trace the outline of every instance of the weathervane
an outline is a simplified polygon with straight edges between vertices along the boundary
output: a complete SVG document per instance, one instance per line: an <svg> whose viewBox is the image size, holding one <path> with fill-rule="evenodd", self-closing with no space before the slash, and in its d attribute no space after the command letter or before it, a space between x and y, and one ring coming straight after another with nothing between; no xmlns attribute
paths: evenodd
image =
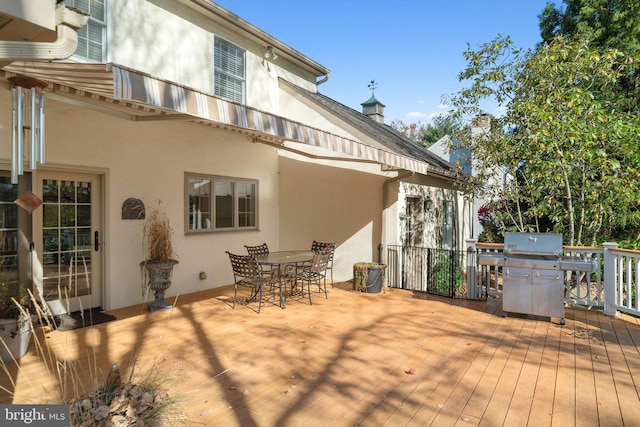
<svg viewBox="0 0 640 427"><path fill-rule="evenodd" d="M372 92L372 98L375 94L374 93L376 88L378 84L374 81L376 80L371 80L370 85L369 83L368 87Z"/></svg>

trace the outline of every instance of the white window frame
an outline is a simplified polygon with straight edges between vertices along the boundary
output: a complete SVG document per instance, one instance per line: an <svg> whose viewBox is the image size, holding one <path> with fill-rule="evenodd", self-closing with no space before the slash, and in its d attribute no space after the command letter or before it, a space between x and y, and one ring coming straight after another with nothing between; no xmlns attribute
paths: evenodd
<svg viewBox="0 0 640 427"><path fill-rule="evenodd" d="M64 4L69 7L75 8L90 15L88 22L85 26L77 30L78 38L78 47L73 55L73 59L85 62L101 63L106 62L106 52L107 4L108 0L65 0ZM101 59L88 57L88 53L90 44L99 44L101 51ZM96 19L95 15L90 12L102 3L103 10L102 11L103 20ZM100 32L101 39L99 42L90 38L89 33L94 30ZM87 52L79 52L80 46L83 41L87 48ZM79 3L84 3L88 4L89 10L88 10Z"/></svg>
<svg viewBox="0 0 640 427"><path fill-rule="evenodd" d="M185 234L193 234L247 230L257 230L259 226L259 180L251 179L192 173L185 173ZM232 193L232 224L227 226L219 226L218 221L218 205L216 199L216 183L231 183L233 188ZM253 211L245 211L241 212L242 198L238 192L241 185L253 186ZM197 181L208 182L207 186L196 194L194 186ZM240 221L248 215L253 217L253 224L244 226Z"/></svg>
<svg viewBox="0 0 640 427"><path fill-rule="evenodd" d="M213 83L213 89L214 95L245 105L246 93L246 50L220 37L214 35L214 49L213 60L214 64ZM233 49L240 55L231 56L221 51L220 48ZM240 92L239 96L232 96L237 95L238 89L231 87L223 81L227 79L232 83L236 83L240 88ZM237 64L238 60L242 62L236 67L228 66ZM225 58L228 61L220 61Z"/></svg>

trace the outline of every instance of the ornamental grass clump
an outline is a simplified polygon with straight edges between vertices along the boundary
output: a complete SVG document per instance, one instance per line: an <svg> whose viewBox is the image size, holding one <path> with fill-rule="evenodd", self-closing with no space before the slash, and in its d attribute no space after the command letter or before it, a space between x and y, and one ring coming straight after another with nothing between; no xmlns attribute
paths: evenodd
<svg viewBox="0 0 640 427"><path fill-rule="evenodd" d="M173 260L175 256L173 248L172 239L173 231L168 217L159 208L152 211L145 223L143 231L143 249L145 256L145 262L152 261L156 261L161 262Z"/></svg>

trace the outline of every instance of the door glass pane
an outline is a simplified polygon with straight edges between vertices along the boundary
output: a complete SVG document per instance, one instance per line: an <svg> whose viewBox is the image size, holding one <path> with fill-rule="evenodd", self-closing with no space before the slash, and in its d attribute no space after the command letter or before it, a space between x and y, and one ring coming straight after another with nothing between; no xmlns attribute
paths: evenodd
<svg viewBox="0 0 640 427"><path fill-rule="evenodd" d="M234 227L234 182L215 180L215 228L227 228Z"/></svg>
<svg viewBox="0 0 640 427"><path fill-rule="evenodd" d="M76 225L76 206L74 205L65 204L60 206L60 225L67 227Z"/></svg>
<svg viewBox="0 0 640 427"><path fill-rule="evenodd" d="M91 226L91 205L78 205L77 208L77 216L76 223L79 227L82 226Z"/></svg>
<svg viewBox="0 0 640 427"><path fill-rule="evenodd" d="M89 295L91 291L90 279L91 267L91 182L45 180L43 184L43 282L45 298L50 299L61 299Z"/></svg>
<svg viewBox="0 0 640 427"><path fill-rule="evenodd" d="M90 186L85 183L78 183L81 185L78 185L77 190L77 202L80 203L85 203L90 204L91 202L91 191Z"/></svg>
<svg viewBox="0 0 640 427"><path fill-rule="evenodd" d="M9 177L0 177L0 282L9 285L18 283L18 254L17 211L18 207L14 202L17 198L17 185L11 184Z"/></svg>
<svg viewBox="0 0 640 427"><path fill-rule="evenodd" d="M17 212L16 205L12 202L11 204L5 203L0 204L0 226L3 228L8 228L15 229L17 226Z"/></svg>
<svg viewBox="0 0 640 427"><path fill-rule="evenodd" d="M59 190L58 185L59 181L53 180L44 180L43 185L42 192L43 196L42 198L43 202L58 202Z"/></svg>

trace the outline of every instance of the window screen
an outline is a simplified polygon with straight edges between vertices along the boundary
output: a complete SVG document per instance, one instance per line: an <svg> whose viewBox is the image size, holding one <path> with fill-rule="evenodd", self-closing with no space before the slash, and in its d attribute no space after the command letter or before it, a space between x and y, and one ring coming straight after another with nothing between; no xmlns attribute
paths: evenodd
<svg viewBox="0 0 640 427"><path fill-rule="evenodd" d="M234 45L222 39L216 37L214 43L214 94L221 97L240 103L244 103L245 71L245 51Z"/></svg>

